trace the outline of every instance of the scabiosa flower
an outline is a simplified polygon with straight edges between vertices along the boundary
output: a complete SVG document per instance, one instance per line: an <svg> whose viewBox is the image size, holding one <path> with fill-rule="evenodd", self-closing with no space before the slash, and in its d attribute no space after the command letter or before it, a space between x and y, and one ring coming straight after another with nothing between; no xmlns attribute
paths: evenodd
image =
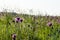
<svg viewBox="0 0 60 40"><path fill-rule="evenodd" d="M47 24L48 26L52 26L52 22L48 22Z"/></svg>
<svg viewBox="0 0 60 40"><path fill-rule="evenodd" d="M18 17L14 19L16 20L15 21L18 23L18 22L22 22L23 20L24 19Z"/></svg>
<svg viewBox="0 0 60 40"><path fill-rule="evenodd" d="M12 34L12 40L16 40L16 34L14 34L16 33Z"/></svg>

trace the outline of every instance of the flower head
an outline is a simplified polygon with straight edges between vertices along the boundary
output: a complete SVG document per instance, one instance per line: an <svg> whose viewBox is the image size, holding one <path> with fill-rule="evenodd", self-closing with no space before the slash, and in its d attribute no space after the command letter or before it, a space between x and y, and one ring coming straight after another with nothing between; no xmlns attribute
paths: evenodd
<svg viewBox="0 0 60 40"><path fill-rule="evenodd" d="M16 20L14 21L18 22L22 22L23 20L23 19L18 17L14 19Z"/></svg>
<svg viewBox="0 0 60 40"><path fill-rule="evenodd" d="M48 22L47 24L48 26L52 26L52 22Z"/></svg>
<svg viewBox="0 0 60 40"><path fill-rule="evenodd" d="M12 39L16 39L16 34L14 34L16 33L12 34Z"/></svg>

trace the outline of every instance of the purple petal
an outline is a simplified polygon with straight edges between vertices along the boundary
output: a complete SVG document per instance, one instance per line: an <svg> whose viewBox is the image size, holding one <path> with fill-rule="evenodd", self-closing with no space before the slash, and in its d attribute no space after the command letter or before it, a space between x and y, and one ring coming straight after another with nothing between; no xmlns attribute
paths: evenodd
<svg viewBox="0 0 60 40"><path fill-rule="evenodd" d="M52 23L50 22L47 23L48 26L52 26Z"/></svg>
<svg viewBox="0 0 60 40"><path fill-rule="evenodd" d="M16 20L14 21L18 22L22 22L24 20L18 17L14 19Z"/></svg>

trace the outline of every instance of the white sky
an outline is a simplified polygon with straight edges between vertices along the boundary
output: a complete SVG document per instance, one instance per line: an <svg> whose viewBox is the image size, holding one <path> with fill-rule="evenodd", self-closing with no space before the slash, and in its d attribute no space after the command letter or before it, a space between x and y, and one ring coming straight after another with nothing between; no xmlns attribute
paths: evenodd
<svg viewBox="0 0 60 40"><path fill-rule="evenodd" d="M39 10L44 13L46 11L48 14L53 15L59 15L60 11L60 0L0 0L0 10L2 10L2 8L9 9L15 9L13 10L22 9L34 9L35 11L35 9Z"/></svg>

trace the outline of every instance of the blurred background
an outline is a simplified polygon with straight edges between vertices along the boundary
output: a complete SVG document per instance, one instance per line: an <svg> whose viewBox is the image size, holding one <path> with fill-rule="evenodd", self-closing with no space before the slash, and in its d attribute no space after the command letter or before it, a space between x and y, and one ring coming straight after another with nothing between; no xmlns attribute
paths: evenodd
<svg viewBox="0 0 60 40"><path fill-rule="evenodd" d="M3 11L3 9L7 9L8 11L12 12L12 11L20 13L20 12L24 12L26 14L37 15L41 14L42 15L47 15L45 14L50 15L56 16L54 15L56 15L60 16L60 0L0 0L0 11Z"/></svg>

